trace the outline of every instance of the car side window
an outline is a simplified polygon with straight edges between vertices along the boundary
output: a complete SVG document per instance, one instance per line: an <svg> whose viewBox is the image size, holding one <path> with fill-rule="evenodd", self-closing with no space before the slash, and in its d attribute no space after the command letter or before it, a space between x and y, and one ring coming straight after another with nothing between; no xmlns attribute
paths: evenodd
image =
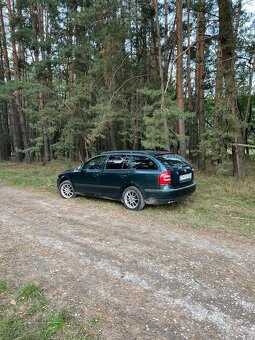
<svg viewBox="0 0 255 340"><path fill-rule="evenodd" d="M83 165L82 170L98 170L102 168L105 158L105 156L99 156L101 157L97 157L92 159Z"/></svg>
<svg viewBox="0 0 255 340"><path fill-rule="evenodd" d="M143 156L133 156L133 169L140 170L157 170L158 168L155 162L150 159L149 157Z"/></svg>
<svg viewBox="0 0 255 340"><path fill-rule="evenodd" d="M128 155L127 155L123 164L122 170L123 169L128 169L129 167L130 160L130 156Z"/></svg>
<svg viewBox="0 0 255 340"><path fill-rule="evenodd" d="M128 167L128 157L125 155L111 155L108 160L106 164L105 170L106 169L116 170L121 169L127 169Z"/></svg>

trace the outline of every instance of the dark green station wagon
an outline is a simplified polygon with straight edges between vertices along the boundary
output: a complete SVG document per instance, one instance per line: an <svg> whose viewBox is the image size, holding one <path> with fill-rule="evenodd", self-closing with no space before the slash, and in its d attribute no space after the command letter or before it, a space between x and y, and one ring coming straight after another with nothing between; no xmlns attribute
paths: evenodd
<svg viewBox="0 0 255 340"><path fill-rule="evenodd" d="M196 188L193 169L190 163L178 155L169 152L125 151L112 151L110 152L105 152L85 162L77 168L65 171L58 175L57 183L61 196L68 199L78 195L102 197L122 201L126 208L133 210L141 210L147 204L165 204L180 200L192 194Z"/></svg>

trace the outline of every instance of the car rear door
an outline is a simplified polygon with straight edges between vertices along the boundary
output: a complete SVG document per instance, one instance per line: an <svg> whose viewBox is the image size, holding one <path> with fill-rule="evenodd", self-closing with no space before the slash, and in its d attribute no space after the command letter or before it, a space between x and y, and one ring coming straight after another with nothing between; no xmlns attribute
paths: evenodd
<svg viewBox="0 0 255 340"><path fill-rule="evenodd" d="M146 199L148 194L148 189L153 190L157 190L158 188L158 177L160 173L160 170L157 164L149 157L145 155L133 155L132 160L131 180L132 184L136 186L139 190L140 189Z"/></svg>
<svg viewBox="0 0 255 340"><path fill-rule="evenodd" d="M129 182L130 172L129 168L129 164L130 156L123 154L116 155L110 155L105 165L104 169L101 173L99 178L100 194L102 196L114 198L120 198L122 194L123 189Z"/></svg>

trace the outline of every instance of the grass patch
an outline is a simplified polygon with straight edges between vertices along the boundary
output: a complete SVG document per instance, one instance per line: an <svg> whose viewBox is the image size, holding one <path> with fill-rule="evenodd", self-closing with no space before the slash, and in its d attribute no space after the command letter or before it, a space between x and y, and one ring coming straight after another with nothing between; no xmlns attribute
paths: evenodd
<svg viewBox="0 0 255 340"><path fill-rule="evenodd" d="M27 299L25 300L32 299L40 299L42 295L42 291L37 285L33 284L28 284L19 291L18 296L19 299Z"/></svg>
<svg viewBox="0 0 255 340"><path fill-rule="evenodd" d="M56 188L56 183L57 175L62 171L75 166L77 166L69 162L65 162L61 163L58 161L53 161L53 162L43 165L39 163L27 164L24 163L18 164L12 162L8 162L0 163L0 179L6 183L13 186L34 188L38 190L49 191L54 191Z"/></svg>
<svg viewBox="0 0 255 340"><path fill-rule="evenodd" d="M7 340L15 339L24 340L45 340L57 338L58 339L98 339L99 327L100 320L96 317L91 319L86 324L81 324L72 318L71 314L64 310L56 311L52 307L46 300L43 290L37 285L32 283L22 287L15 285L4 280L0 280L0 340Z"/></svg>
<svg viewBox="0 0 255 340"><path fill-rule="evenodd" d="M59 332L64 326L66 322L67 318L67 316L65 312L60 312L49 317L45 324L45 330L43 333L43 334L46 339L50 338L53 334Z"/></svg>
<svg viewBox="0 0 255 340"><path fill-rule="evenodd" d="M230 233L244 236L254 240L255 238L255 168L254 173L250 176L243 180L238 180L230 176L221 176L216 174L200 173L196 173L197 190L193 195L184 201L167 206L153 207L144 210L143 214L150 216L156 216L162 221L195 228L204 228L218 230L223 230Z"/></svg>
<svg viewBox="0 0 255 340"><path fill-rule="evenodd" d="M231 164L226 164L215 167L209 165L205 173L196 172L197 190L191 197L184 201L174 204L163 206L151 206L138 213L145 217L154 217L170 224L182 225L193 228L203 228L218 229L255 239L255 158L251 157L248 163L248 172L249 176L243 180L238 180L231 176ZM33 188L37 190L56 192L56 179L58 174L62 171L78 165L65 162L53 161L43 166L40 164L17 164L9 162L5 163L0 163L0 180L10 185ZM120 205L108 200L93 199L93 204L113 209L119 209ZM84 199L77 199L77 204L84 204Z"/></svg>
<svg viewBox="0 0 255 340"><path fill-rule="evenodd" d="M6 290L7 290L7 281L4 280L0 280L0 293Z"/></svg>

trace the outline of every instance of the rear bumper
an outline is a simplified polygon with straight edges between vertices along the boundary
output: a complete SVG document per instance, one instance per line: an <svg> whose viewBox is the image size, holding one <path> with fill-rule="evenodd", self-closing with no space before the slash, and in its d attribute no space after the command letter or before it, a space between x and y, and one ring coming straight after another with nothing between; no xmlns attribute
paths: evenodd
<svg viewBox="0 0 255 340"><path fill-rule="evenodd" d="M196 182L193 182L193 183L187 186L179 188L175 188L177 189L167 187L167 188L158 189L154 190L148 189L145 190L145 200L146 204L165 204L174 202L179 201L191 195L196 189Z"/></svg>

